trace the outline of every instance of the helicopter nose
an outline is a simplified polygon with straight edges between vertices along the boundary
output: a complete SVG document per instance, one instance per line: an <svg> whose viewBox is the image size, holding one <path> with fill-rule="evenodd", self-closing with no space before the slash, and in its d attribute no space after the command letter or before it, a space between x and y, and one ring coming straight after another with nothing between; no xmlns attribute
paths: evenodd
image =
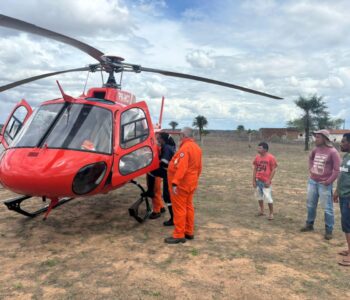
<svg viewBox="0 0 350 300"><path fill-rule="evenodd" d="M111 157L107 155L87 152L66 150L62 149L44 149L36 150L30 149L19 148L15 149L8 149L0 163L0 182L7 188L17 193L27 195L36 196L59 197L72 197L89 193L93 191L98 192L100 184L105 179L108 168L111 164L109 160Z"/></svg>

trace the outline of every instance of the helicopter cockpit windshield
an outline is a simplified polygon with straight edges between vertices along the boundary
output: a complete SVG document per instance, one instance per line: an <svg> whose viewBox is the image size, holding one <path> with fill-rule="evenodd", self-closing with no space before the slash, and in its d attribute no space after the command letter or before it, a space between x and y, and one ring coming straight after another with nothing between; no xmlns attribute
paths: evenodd
<svg viewBox="0 0 350 300"><path fill-rule="evenodd" d="M109 110L99 107L90 105L65 103L66 104L50 104L41 106L31 117L11 144L10 148L25 147L39 147L43 144L49 148L79 150L103 153L108 154L112 154L112 114Z"/></svg>

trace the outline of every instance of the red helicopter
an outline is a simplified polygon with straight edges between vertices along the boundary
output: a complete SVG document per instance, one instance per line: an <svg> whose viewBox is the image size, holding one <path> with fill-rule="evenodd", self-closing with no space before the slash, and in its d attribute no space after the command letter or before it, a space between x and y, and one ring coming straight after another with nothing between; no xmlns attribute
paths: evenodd
<svg viewBox="0 0 350 300"><path fill-rule="evenodd" d="M121 90L121 83L117 83L114 74L126 72L148 72L210 83L276 99L282 98L240 86L203 77L169 71L144 67L136 64L125 63L123 58L115 56L107 56L99 50L77 40L17 19L0 14L0 26L6 27L42 36L70 45L86 53L99 62L85 67L43 74L18 81L0 87L0 92L43 78L65 73L86 71L90 72L103 71L109 74L108 80L102 87L89 89L87 93L75 98L66 94L57 81L62 97L44 102L33 112L29 104L24 100L20 101L7 120L0 134L0 182L3 187L23 196L8 200L4 202L9 209L29 217L34 217L45 212L45 220L51 210L79 196L88 196L111 191L131 182L135 184L143 191L143 187L133 179L159 167L158 149L155 133L160 130L160 126L153 126L148 108L145 101L136 102L134 94ZM141 197L129 209L129 214L140 222L146 220L152 210L147 198ZM21 203L32 197L41 197L43 201L50 200L50 204L34 212L30 212L20 207ZM139 208L142 203L146 205L146 213L139 217ZM161 121L164 98L163 98L160 117Z"/></svg>

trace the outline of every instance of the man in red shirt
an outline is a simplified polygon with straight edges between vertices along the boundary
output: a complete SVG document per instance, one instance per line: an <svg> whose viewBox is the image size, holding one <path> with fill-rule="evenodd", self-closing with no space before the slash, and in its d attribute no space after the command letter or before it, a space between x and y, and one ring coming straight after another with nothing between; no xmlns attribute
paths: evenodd
<svg viewBox="0 0 350 300"><path fill-rule="evenodd" d="M257 150L258 154L255 158L253 162L254 169L253 170L253 187L256 188L256 195L258 200L260 211L257 216L264 216L264 200L268 203L269 211L269 215L268 219L273 221L273 201L271 191L271 182L275 174L277 166L276 158L271 154L267 152L269 148L267 143L261 142L258 146Z"/></svg>

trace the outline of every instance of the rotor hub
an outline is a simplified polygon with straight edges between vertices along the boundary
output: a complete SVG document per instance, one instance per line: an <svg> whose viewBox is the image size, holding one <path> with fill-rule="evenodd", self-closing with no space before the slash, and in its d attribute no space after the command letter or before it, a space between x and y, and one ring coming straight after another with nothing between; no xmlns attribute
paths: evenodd
<svg viewBox="0 0 350 300"><path fill-rule="evenodd" d="M124 58L118 56L108 55L105 55L101 56L101 59L106 63L120 63L125 60L124 59Z"/></svg>

